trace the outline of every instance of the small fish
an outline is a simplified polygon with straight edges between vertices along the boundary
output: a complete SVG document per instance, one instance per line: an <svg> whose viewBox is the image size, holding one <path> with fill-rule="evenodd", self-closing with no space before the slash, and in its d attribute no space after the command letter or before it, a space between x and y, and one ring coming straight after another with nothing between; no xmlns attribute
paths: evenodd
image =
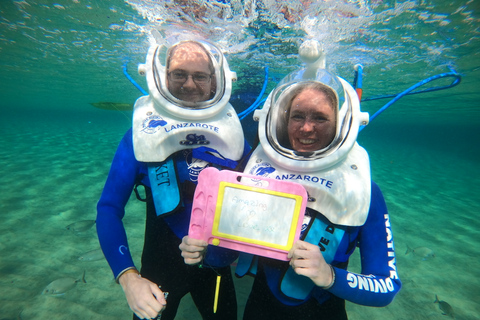
<svg viewBox="0 0 480 320"><path fill-rule="evenodd" d="M96 222L95 220L81 220L66 226L66 229L71 231L75 233L75 234L78 233L84 232L90 229Z"/></svg>
<svg viewBox="0 0 480 320"><path fill-rule="evenodd" d="M62 295L66 292L74 288L75 287L77 282L81 282L86 283L85 276L85 271L84 271L82 276L78 279L70 278L60 278L56 280L55 280L45 287L46 288L42 291L42 295L46 295L55 296Z"/></svg>
<svg viewBox="0 0 480 320"><path fill-rule="evenodd" d="M441 310L443 315L446 315L454 319L455 319L454 313L453 309L447 302L439 300L437 295L435 295L436 300L433 302L439 304L439 309Z"/></svg>
<svg viewBox="0 0 480 320"><path fill-rule="evenodd" d="M433 250L429 248L425 247L418 247L413 249L411 248L407 245L407 251L406 249L405 255L412 253L417 257L422 259L423 260L427 260L435 257L435 254Z"/></svg>
<svg viewBox="0 0 480 320"><path fill-rule="evenodd" d="M83 261L95 261L104 259L104 255L102 250L100 249L96 249L83 253L79 258L78 256L78 260Z"/></svg>

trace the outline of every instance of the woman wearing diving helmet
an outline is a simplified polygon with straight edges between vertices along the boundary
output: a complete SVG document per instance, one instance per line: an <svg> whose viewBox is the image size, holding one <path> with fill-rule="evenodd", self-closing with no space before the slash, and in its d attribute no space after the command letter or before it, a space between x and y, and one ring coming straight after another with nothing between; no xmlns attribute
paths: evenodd
<svg viewBox="0 0 480 320"><path fill-rule="evenodd" d="M296 182L304 186L308 194L307 208L300 238L288 253L289 261L283 261L241 253L236 272L239 277L248 273L256 276L246 305L244 320L267 319L347 319L345 300L358 304L378 307L388 305L402 287L396 270L394 246L387 208L379 187L371 179L368 153L356 142L359 127L368 123L368 114L360 111L359 100L355 91L346 81L325 70L322 58L307 60L307 68L292 73L282 80L270 94L262 109L255 111L254 119L259 121L258 132L260 143L250 157L244 172L249 174ZM185 236L180 247L186 263L198 263L202 258L202 248L205 244ZM347 270L349 258L358 245L363 267L361 273L354 273Z"/></svg>
<svg viewBox="0 0 480 320"><path fill-rule="evenodd" d="M368 123L368 114L361 112L357 95L347 82L322 68L314 72L301 70L286 77L269 96L263 108L255 113L254 117L259 120L259 132L260 144L249 159L245 172L254 175L261 173L266 177L297 182L303 185L308 193L308 203L300 240L295 242L288 255L290 262L241 254L239 266L246 264L249 273L255 273L255 279L245 310L244 319L347 319L345 300L368 306L385 306L391 302L401 286L396 269L394 248L387 208L380 189L370 178L370 168L368 154L356 141L359 127ZM348 259L358 245L363 268L360 274L347 271Z"/></svg>

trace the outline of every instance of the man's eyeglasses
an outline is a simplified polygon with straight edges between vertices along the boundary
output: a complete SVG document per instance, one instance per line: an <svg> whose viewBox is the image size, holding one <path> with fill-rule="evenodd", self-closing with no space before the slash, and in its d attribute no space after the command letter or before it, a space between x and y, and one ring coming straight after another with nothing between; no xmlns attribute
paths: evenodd
<svg viewBox="0 0 480 320"><path fill-rule="evenodd" d="M189 76L191 76L193 81L198 85L202 85L207 84L210 80L212 75L205 73L199 72L191 74L181 71L173 71L168 73L169 79L174 82L178 83L182 83L182 84L186 82Z"/></svg>

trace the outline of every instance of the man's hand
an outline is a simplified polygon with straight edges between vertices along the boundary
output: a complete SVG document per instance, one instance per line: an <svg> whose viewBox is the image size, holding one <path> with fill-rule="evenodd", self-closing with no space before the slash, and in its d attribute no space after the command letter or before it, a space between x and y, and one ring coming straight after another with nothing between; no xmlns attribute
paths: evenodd
<svg viewBox="0 0 480 320"><path fill-rule="evenodd" d="M200 240L188 237L188 235L182 239L182 243L178 246L182 252L181 254L186 264L192 265L200 263L203 259L205 254L208 243L204 240Z"/></svg>
<svg viewBox="0 0 480 320"><path fill-rule="evenodd" d="M119 281L123 289L130 308L140 319L155 319L163 310L166 306L166 301L163 293L156 284L142 277L136 272L128 272L128 271L120 276Z"/></svg>

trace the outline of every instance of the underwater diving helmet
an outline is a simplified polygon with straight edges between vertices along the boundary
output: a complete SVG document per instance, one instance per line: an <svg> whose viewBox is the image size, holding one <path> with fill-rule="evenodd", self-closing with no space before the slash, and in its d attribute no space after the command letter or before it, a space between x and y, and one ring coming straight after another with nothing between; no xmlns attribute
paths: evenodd
<svg viewBox="0 0 480 320"><path fill-rule="evenodd" d="M268 97L262 109L255 111L254 119L259 121L259 139L266 155L277 165L293 171L304 172L322 171L331 167L345 159L356 143L359 127L368 124L369 117L368 113L360 111L360 104L356 92L348 82L321 67L319 68L313 63L307 62L307 68L291 73L281 81ZM332 141L324 148L311 152L298 152L292 149L288 141L287 128L288 114L292 98L299 92L299 88L310 85L321 86L325 92L330 91L329 96L335 96L331 100L336 102L334 111L336 115L336 132Z"/></svg>
<svg viewBox="0 0 480 320"><path fill-rule="evenodd" d="M219 48L203 40L184 40L172 46L158 43L151 46L147 54L146 63L139 65L138 72L146 77L149 94L138 98L134 105L133 120L133 143L136 160L144 162L160 162L176 152L187 149L195 149L199 147L209 147L225 158L237 161L242 157L244 146L244 136L240 121L234 109L229 102L232 88L232 80L236 79L236 72L230 71L227 61Z"/></svg>
<svg viewBox="0 0 480 320"><path fill-rule="evenodd" d="M210 118L218 113L227 105L230 98L232 87L232 80L236 81L236 73L230 70L227 61L219 48L208 42L201 40L185 40L170 46L157 44L150 47L146 59L146 63L139 65L138 73L146 76L149 92L156 102L156 107L162 109L173 116L187 120L198 120ZM201 46L207 55L210 61L212 88L212 93L209 100L195 102L182 100L177 97L168 89L169 63L169 59L177 46L188 42Z"/></svg>

